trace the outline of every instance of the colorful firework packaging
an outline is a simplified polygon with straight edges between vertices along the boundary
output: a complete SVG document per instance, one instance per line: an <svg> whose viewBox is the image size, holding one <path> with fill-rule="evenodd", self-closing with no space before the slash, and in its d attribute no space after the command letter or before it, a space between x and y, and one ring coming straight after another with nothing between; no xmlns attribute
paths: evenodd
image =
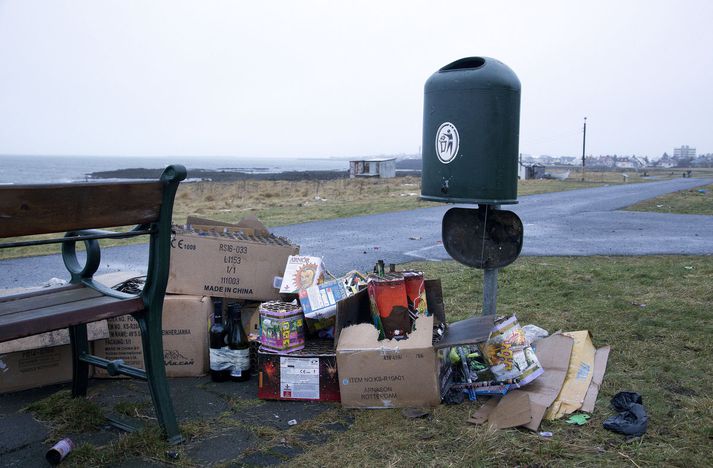
<svg viewBox="0 0 713 468"><path fill-rule="evenodd" d="M481 347L485 359L496 381L511 381L517 379L520 385L524 385L532 381L544 372L522 328L518 322L514 315L510 317L497 320L488 340Z"/></svg>
<svg viewBox="0 0 713 468"><path fill-rule="evenodd" d="M417 314L422 314L429 315L427 308L425 285L423 272L408 270L403 272L409 308L413 312Z"/></svg>
<svg viewBox="0 0 713 468"><path fill-rule="evenodd" d="M283 353L287 353L304 348L305 339L304 326L304 315L301 307L291 303L273 301L264 303L260 305L260 324L261 334L260 339L263 349L274 352Z"/></svg>
<svg viewBox="0 0 713 468"><path fill-rule="evenodd" d="M379 331L379 339L404 338L412 331L413 321L409 310L404 275L399 273L389 273L382 276L370 275L367 282L368 291L371 307L372 320L375 326Z"/></svg>

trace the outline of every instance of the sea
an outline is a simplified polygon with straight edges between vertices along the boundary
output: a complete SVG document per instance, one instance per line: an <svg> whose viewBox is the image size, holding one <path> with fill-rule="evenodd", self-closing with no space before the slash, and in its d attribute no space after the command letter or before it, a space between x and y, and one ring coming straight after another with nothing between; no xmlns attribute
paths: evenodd
<svg viewBox="0 0 713 468"><path fill-rule="evenodd" d="M275 173L291 171L335 170L346 171L350 167L347 159L317 158L264 158L196 157L121 157L99 156L26 156L0 155L0 184L27 184L72 182L88 180L88 174L93 172L135 168L146 168L150 169L163 168L171 164L183 164L188 170L189 180L191 169L215 169L253 173Z"/></svg>

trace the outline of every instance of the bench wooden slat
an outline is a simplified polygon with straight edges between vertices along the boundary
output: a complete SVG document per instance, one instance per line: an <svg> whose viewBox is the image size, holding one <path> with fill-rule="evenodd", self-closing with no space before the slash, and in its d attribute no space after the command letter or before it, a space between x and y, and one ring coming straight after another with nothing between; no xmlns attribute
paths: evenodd
<svg viewBox="0 0 713 468"><path fill-rule="evenodd" d="M0 238L52 233L94 228L102 228L149 223L158 220L162 197L162 184L158 182L129 182L131 183L77 184L16 185L0 187Z"/></svg>
<svg viewBox="0 0 713 468"><path fill-rule="evenodd" d="M102 296L100 292L90 288L82 287L59 290L51 294L44 294L15 299L11 296L4 298L0 298L0 317L10 314L63 304L70 303Z"/></svg>
<svg viewBox="0 0 713 468"><path fill-rule="evenodd" d="M70 326L109 318L136 312L144 310L144 304L142 298L124 299L117 299L112 297L100 295L100 296L67 303L62 303L37 309L25 310L0 316L0 341L23 337L48 331L65 328Z"/></svg>
<svg viewBox="0 0 713 468"><path fill-rule="evenodd" d="M29 297L35 297L48 294L53 294L57 292L68 290L82 288L86 286L79 284L67 284L62 286L45 288L40 289L30 290L26 292L4 296L0 296L0 304L11 301L23 299Z"/></svg>

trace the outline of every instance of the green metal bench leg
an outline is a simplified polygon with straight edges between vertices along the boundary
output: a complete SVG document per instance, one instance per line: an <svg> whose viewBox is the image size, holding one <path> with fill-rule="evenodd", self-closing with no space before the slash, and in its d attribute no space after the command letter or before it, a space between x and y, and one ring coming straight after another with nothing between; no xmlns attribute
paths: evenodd
<svg viewBox="0 0 713 468"><path fill-rule="evenodd" d="M84 354L89 354L89 345L87 335L87 324L79 324L81 325L70 326L69 330L72 353L73 372L72 389L72 397L86 396L88 385L89 365L85 362L80 361L80 357Z"/></svg>
<svg viewBox="0 0 713 468"><path fill-rule="evenodd" d="M159 424L164 430L170 444L177 444L183 442L183 438L180 432L172 403L165 371L161 324L160 320L152 320L152 313L146 310L145 314L135 317L139 323L142 335L142 339L145 367L147 379Z"/></svg>

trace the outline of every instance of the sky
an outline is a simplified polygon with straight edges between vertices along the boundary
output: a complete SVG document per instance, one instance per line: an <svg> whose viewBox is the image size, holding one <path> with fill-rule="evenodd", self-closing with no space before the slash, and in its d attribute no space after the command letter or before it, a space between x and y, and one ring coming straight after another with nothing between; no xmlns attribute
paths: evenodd
<svg viewBox="0 0 713 468"><path fill-rule="evenodd" d="M520 151L535 156L543 154L581 156L583 118L587 116L587 154L644 155L655 158L684 144L696 147L699 154L713 152L712 112L713 108L713 4L710 0L484 1L206 1L0 0L0 154L51 155L301 157L338 157L419 153L422 135L424 82L440 67L465 56L494 57L511 67L522 83Z"/></svg>

